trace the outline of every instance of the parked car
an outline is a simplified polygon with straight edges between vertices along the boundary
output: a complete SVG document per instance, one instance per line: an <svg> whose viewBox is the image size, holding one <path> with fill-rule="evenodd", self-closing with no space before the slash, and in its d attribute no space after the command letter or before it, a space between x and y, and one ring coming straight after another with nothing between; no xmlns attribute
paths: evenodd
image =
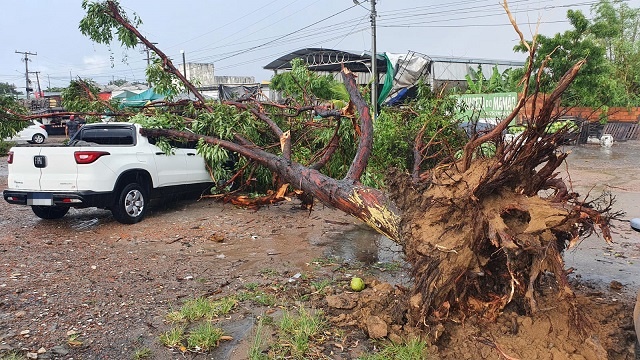
<svg viewBox="0 0 640 360"><path fill-rule="evenodd" d="M36 120L32 120L32 124L27 127L19 132L12 138L4 139L7 141L23 142L27 142L37 144L43 144L48 137L48 134L43 124Z"/></svg>

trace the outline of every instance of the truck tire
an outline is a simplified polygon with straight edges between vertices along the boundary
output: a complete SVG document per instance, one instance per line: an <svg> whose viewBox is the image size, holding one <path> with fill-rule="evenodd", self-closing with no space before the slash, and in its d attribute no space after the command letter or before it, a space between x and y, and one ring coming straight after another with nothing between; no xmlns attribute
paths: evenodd
<svg viewBox="0 0 640 360"><path fill-rule="evenodd" d="M42 219L52 220L55 219L59 219L65 216L68 211L69 211L69 207L59 206L35 206L35 205L31 207L35 215Z"/></svg>
<svg viewBox="0 0 640 360"><path fill-rule="evenodd" d="M144 217L147 211L146 201L147 193L144 187L137 183L130 183L123 188L119 193L115 204L111 209L112 214L117 221L124 224L133 224L141 221Z"/></svg>

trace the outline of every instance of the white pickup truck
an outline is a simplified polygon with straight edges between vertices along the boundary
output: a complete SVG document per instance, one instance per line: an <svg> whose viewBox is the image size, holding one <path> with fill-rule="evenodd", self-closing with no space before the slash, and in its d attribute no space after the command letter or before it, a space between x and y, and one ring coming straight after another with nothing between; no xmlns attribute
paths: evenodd
<svg viewBox="0 0 640 360"><path fill-rule="evenodd" d="M94 207L110 209L115 219L122 223L132 224L141 221L146 213L151 199L184 196L202 192L213 184L203 158L197 154L195 149L176 143L173 155L167 155L149 139L140 134L140 125L129 123L100 123L83 125L67 146L37 146L15 147L10 150L8 160L8 188L3 191L3 198L11 204L29 205L37 216L44 219L55 219L63 217L71 207Z"/></svg>

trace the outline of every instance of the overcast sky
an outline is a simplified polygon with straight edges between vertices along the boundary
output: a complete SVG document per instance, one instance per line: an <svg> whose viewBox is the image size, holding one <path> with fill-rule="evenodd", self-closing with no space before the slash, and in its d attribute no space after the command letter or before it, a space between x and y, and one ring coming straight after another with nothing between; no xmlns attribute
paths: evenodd
<svg viewBox="0 0 640 360"><path fill-rule="evenodd" d="M252 0L236 1L206 0L178 1L150 0L120 0L122 7L129 13L137 13L142 20L141 32L172 58L177 65L182 65L182 49L188 62L214 63L216 75L254 76L257 81L268 80L272 74L262 66L285 54L306 47L319 47L362 52L371 50L370 2L362 1L358 6L351 0ZM127 51L125 64L122 49L117 45L111 48L93 43L79 32L78 23L84 15L80 0L1 0L3 12L0 28L2 39L0 46L0 81L15 85L24 92L25 80L24 56L14 51L37 53L29 56L29 71L37 71L42 88L67 86L71 77L91 78L104 85L113 79L124 79L144 82L145 54L139 49ZM511 51L518 41L498 0L377 0L377 52L405 53L410 50L430 55L513 60L524 60L524 55ZM510 0L510 7L526 36L531 33L537 20L541 19L540 34L552 35L570 28L565 16L568 9L580 9L587 13L595 0ZM640 0L631 0L627 3L634 8L640 7ZM36 74L30 74L35 90Z"/></svg>

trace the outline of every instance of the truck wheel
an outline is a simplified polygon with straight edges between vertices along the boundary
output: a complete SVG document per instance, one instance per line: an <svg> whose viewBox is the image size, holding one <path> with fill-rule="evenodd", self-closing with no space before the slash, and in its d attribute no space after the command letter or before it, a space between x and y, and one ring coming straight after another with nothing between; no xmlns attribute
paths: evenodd
<svg viewBox="0 0 640 360"><path fill-rule="evenodd" d="M146 193L145 189L139 184L135 183L131 183L124 187L119 193L116 204L114 206L111 210L114 217L118 222L125 224L132 224L141 221L145 215L147 209L145 205Z"/></svg>
<svg viewBox="0 0 640 360"><path fill-rule="evenodd" d="M68 211L69 211L69 207L57 206L35 206L35 205L31 207L35 215L42 219L52 220L53 219L59 219L65 216Z"/></svg>
<svg viewBox="0 0 640 360"><path fill-rule="evenodd" d="M44 143L45 139L44 135L37 133L32 136L32 142L36 144L40 144Z"/></svg>

